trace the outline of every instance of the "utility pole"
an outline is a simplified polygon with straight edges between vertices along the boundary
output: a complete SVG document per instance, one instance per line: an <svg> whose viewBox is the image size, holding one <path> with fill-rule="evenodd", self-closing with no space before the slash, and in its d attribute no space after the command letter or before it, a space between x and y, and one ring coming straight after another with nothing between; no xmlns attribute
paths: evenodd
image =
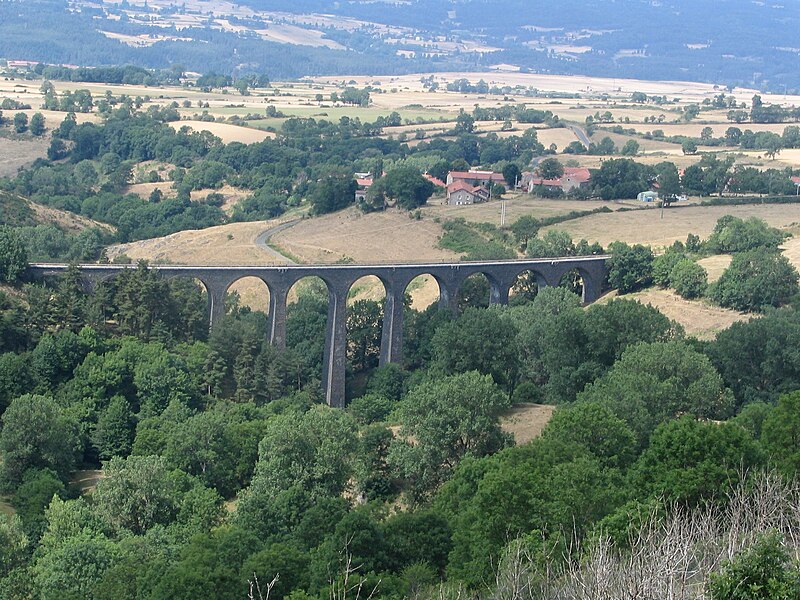
<svg viewBox="0 0 800 600"><path fill-rule="evenodd" d="M502 229L505 225L506 219L506 200L502 199L501 200L500 222L500 226Z"/></svg>

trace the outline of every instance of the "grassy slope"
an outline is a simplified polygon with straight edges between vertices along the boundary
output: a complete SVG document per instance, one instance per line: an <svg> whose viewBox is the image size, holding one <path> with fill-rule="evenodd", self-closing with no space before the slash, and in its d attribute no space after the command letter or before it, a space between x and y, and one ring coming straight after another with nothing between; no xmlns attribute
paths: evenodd
<svg viewBox="0 0 800 600"><path fill-rule="evenodd" d="M23 226L37 225L35 214L28 201L23 197L7 192L0 191L0 225Z"/></svg>

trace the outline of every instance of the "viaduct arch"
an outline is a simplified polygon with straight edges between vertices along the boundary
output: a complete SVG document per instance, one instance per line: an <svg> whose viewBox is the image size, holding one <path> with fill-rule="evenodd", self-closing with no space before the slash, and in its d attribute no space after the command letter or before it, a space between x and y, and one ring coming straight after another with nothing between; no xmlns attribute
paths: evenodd
<svg viewBox="0 0 800 600"><path fill-rule="evenodd" d="M490 304L507 305L510 291L519 274L532 272L540 286L557 286L564 275L573 270L580 272L583 282L583 302L588 305L600 297L606 274L607 255L563 258L474 262L365 265L202 266L154 265L150 267L165 277L185 277L199 280L206 288L209 306L210 327L214 327L224 317L224 299L229 288L238 280L247 277L254 277L263 281L269 289L269 340L278 350L286 348L287 298L290 288L301 279L311 276L319 277L326 284L329 294L329 303L322 380L327 403L333 407L345 407L346 329L346 302L351 286L362 277L375 275L382 283L386 292L386 298L379 364L401 363L403 359L403 317L405 290L412 280L421 275L430 275L437 281L440 291L439 307L456 312L459 289L468 276L480 273L486 276L490 286ZM96 284L136 265L87 264L78 266L86 289L93 290ZM62 274L69 268L67 264L34 264L29 267L29 275L41 279Z"/></svg>

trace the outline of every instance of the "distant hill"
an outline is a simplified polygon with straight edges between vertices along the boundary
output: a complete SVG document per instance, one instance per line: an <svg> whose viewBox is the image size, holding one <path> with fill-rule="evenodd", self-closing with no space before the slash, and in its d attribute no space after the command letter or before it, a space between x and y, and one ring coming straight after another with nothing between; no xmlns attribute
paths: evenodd
<svg viewBox="0 0 800 600"><path fill-rule="evenodd" d="M800 2L768 3L733 0L668 0L661 2L636 0L407 0L402 2L297 0L242 0L232 3L187 4L166 0L129 0L121 3L108 0L27 0L23 2L0 1L0 58L95 66L130 63L151 68L168 68L176 64L197 72L215 71L228 74L264 73L273 78L294 78L310 75L378 75L438 71L478 71L496 65L534 72L668 80L688 80L748 86L774 91L800 91L800 48L796 42L800 24Z"/></svg>

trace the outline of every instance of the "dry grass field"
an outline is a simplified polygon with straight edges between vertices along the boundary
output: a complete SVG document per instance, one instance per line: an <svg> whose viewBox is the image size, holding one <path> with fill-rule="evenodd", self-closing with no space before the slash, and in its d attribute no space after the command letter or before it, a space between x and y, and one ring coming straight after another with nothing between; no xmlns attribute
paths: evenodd
<svg viewBox="0 0 800 600"><path fill-rule="evenodd" d="M438 248L437 244L442 232L441 226L431 219L413 220L407 213L391 209L381 213L364 214L354 208L348 210L303 221L292 227L276 234L272 240L276 246L306 263L332 263L351 260L357 263L388 263L412 260L417 261L441 261L457 259L457 254Z"/></svg>
<svg viewBox="0 0 800 600"><path fill-rule="evenodd" d="M170 123L169 125L176 129L186 126L195 131L207 131L220 138L224 143L239 142L246 144L261 142L268 138L275 137L272 133L256 129L223 123L199 121L184 120Z"/></svg>
<svg viewBox="0 0 800 600"><path fill-rule="evenodd" d="M29 166L37 159L46 157L49 144L49 139L43 138L24 139L17 140L6 138L0 138L0 177L7 176L12 177L17 173L20 168Z"/></svg>
<svg viewBox="0 0 800 600"><path fill-rule="evenodd" d="M259 234L281 221L257 221L259 222L235 223L199 230L188 230L172 234L164 237L111 246L108 250L108 257L113 260L116 256L124 254L135 260L145 259L155 263L193 264L204 265L263 265L276 264L277 259L256 245L255 241Z"/></svg>
<svg viewBox="0 0 800 600"><path fill-rule="evenodd" d="M681 135L695 137L700 137L701 131L708 126L713 130L714 137L724 137L726 130L730 127L737 127L743 131L748 129L755 132L764 131L770 131L781 135L785 127L792 123L774 124L758 124L748 123L738 124L727 121L724 115L720 118L711 120L709 114L702 112L701 119L690 123L672 124L668 123L660 124L645 124L637 123L623 126L627 128L632 128L642 133L652 132L656 130L662 130L666 136L676 136Z"/></svg>
<svg viewBox="0 0 800 600"><path fill-rule="evenodd" d="M652 306L672 320L682 325L687 335L704 340L712 339L721 331L728 328L734 323L751 319L751 315L715 306L701 300L685 300L670 290L655 288L651 288L646 290L622 296L622 298L637 300L643 304ZM601 302L607 301L617 295L609 293Z"/></svg>
<svg viewBox="0 0 800 600"><path fill-rule="evenodd" d="M706 269L709 283L716 282L721 276L724 271L730 264L732 260L732 255L714 255L698 260L697 262Z"/></svg>
<svg viewBox="0 0 800 600"><path fill-rule="evenodd" d="M624 205L621 204L597 201L552 200L535 197L527 194L507 194L506 209L506 222L510 224L520 217L526 215L542 218L565 214L574 211L584 211L605 207L616 210ZM493 201L479 204L455 206L444 204L444 198L435 198L430 201L430 205L421 210L425 218L451 219L460 217L473 222L488 222L499 226L501 206L500 201Z"/></svg>
<svg viewBox="0 0 800 600"><path fill-rule="evenodd" d="M567 231L576 239L584 238L591 242L596 241L605 246L616 240L650 245L656 248L662 248L670 245L677 240L684 241L690 232L705 238L711 233L716 222L722 215L731 215L742 218L757 217L778 228L788 228L800 221L800 205L796 204L779 205L711 206L697 206L677 207L665 210L663 219L660 218L660 210L654 209L608 214L597 214L555 225L550 228Z"/></svg>
<svg viewBox="0 0 800 600"><path fill-rule="evenodd" d="M55 225L61 229L70 232L77 232L89 228L95 227L109 231L113 231L116 229L110 225L102 223L74 213L54 208L41 205L34 202L29 203L34 212L36 220L40 223L50 223Z"/></svg>
<svg viewBox="0 0 800 600"><path fill-rule="evenodd" d="M513 435L517 445L525 444L540 436L544 428L550 420L556 408L555 406L534 404L516 404L500 418L501 427L504 431Z"/></svg>
<svg viewBox="0 0 800 600"><path fill-rule="evenodd" d="M800 271L800 237L795 237L786 241L782 246L784 256Z"/></svg>

